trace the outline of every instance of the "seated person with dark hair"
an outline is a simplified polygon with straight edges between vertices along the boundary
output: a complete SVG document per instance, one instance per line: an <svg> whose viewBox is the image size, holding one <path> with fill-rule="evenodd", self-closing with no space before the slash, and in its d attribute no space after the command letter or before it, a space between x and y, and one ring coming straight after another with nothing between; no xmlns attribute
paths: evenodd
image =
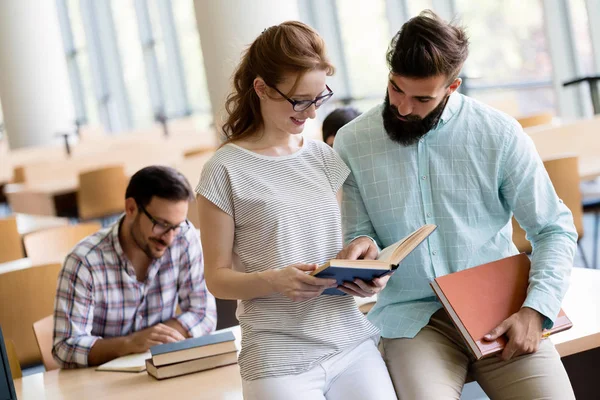
<svg viewBox="0 0 600 400"><path fill-rule="evenodd" d="M61 367L68 368L98 365L127 354L144 352L154 345L173 342L210 333L216 327L216 307L214 297L207 291L204 278L202 249L198 233L192 224L186 219L189 203L193 198L193 191L183 175L170 167L150 166L139 171L130 179L125 196L125 213L115 224L88 237L79 243L67 257L59 275L54 315L53 356ZM183 313L175 315L178 304Z"/></svg>
<svg viewBox="0 0 600 400"><path fill-rule="evenodd" d="M322 126L323 141L330 146L333 146L334 139L339 129L357 117L361 114L358 110L352 107L346 107L342 108L338 108L331 112L325 119Z"/></svg>

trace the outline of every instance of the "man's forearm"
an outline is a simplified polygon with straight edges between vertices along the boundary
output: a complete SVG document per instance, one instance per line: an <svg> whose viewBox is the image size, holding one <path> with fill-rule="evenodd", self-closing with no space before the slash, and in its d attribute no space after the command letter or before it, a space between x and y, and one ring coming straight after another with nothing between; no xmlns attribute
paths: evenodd
<svg viewBox="0 0 600 400"><path fill-rule="evenodd" d="M175 317L169 320L162 323L176 330L180 333L186 338L190 338L191 336L190 334Z"/></svg>
<svg viewBox="0 0 600 400"><path fill-rule="evenodd" d="M88 355L88 366L94 366L99 365L107 362L119 357L130 354L132 353L130 349L128 336L120 337L106 339L100 339L95 342Z"/></svg>

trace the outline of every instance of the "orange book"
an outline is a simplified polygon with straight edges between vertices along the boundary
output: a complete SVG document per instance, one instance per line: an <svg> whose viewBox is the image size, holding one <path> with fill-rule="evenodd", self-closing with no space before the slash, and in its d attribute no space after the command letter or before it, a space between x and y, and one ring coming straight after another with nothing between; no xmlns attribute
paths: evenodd
<svg viewBox="0 0 600 400"><path fill-rule="evenodd" d="M504 320L519 310L525 301L529 282L530 261L526 254L522 253L517 255L436 278L430 283L433 290L474 355L478 359L500 352L506 346L506 337L503 336L494 341L487 341L482 338ZM552 329L543 331L544 338L552 334L566 330L572 327L572 323L561 309Z"/></svg>

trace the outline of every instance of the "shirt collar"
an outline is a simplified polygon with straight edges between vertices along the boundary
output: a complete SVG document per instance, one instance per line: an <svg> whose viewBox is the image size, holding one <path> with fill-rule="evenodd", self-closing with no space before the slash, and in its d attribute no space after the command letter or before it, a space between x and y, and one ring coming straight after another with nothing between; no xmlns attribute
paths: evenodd
<svg viewBox="0 0 600 400"><path fill-rule="evenodd" d="M454 92L449 98L446 106L443 111L439 121L438 128L446 124L454 115L458 113L463 101L461 93Z"/></svg>

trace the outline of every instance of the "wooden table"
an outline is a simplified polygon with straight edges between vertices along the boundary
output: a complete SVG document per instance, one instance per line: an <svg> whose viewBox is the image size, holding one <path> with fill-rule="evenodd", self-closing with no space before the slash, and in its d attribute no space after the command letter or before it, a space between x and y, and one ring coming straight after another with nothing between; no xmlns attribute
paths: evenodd
<svg viewBox="0 0 600 400"><path fill-rule="evenodd" d="M15 388L19 399L120 399L176 398L181 399L242 399L241 379L238 366L234 365L161 381L155 380L144 372L140 373L96 372L93 368L74 370L57 370L29 376L15 380ZM553 336L552 340L557 346L574 387L578 399L595 398L586 396L586 390L592 390L600 368L600 359L596 355L600 348L600 270L574 268L572 275L571 285L563 303L563 308L574 324L572 329ZM239 341L239 326L233 329Z"/></svg>
<svg viewBox="0 0 600 400"><path fill-rule="evenodd" d="M570 287L563 302L563 309L573 323L573 327L569 330L552 336L551 338L562 358L563 363L571 381L577 400L599 399L597 380L600 375L600 270L577 268L573 268Z"/></svg>
<svg viewBox="0 0 600 400"><path fill-rule="evenodd" d="M67 182L53 182L45 184L26 185L24 184L13 184L5 185L4 191L13 212L32 215L54 216L61 217L69 217L74 218L78 217L77 210L77 192L78 186L77 182L65 181Z"/></svg>
<svg viewBox="0 0 600 400"><path fill-rule="evenodd" d="M50 216L39 216L23 214L16 214L17 229L20 235L24 236L24 235L41 230L55 228L65 226L69 224L69 220L67 218L63 218Z"/></svg>
<svg viewBox="0 0 600 400"><path fill-rule="evenodd" d="M243 400L239 366L236 364L192 374L163 380L156 380L145 372L136 373L116 372L101 372L91 368L67 370L57 370L28 376L14 381L16 393L19 400L58 399L70 400L91 399L167 399L171 398L179 400L189 399L224 400ZM235 335L238 349L241 341L241 331L239 325L231 328L223 329L232 331Z"/></svg>
<svg viewBox="0 0 600 400"><path fill-rule="evenodd" d="M563 301L563 309L573 323L573 327L566 331L550 336L562 358L571 355L600 347L600 270L581 268L573 268L571 279L571 284Z"/></svg>
<svg viewBox="0 0 600 400"><path fill-rule="evenodd" d="M242 399L241 379L238 364L159 381L154 379L145 372L137 373L109 372L99 372L91 368L76 370L57 370L28 376L14 381L18 400L61 399L67 400L94 399L104 399L108 400L119 399L175 399L179 400L190 399L218 399L227 400Z"/></svg>

